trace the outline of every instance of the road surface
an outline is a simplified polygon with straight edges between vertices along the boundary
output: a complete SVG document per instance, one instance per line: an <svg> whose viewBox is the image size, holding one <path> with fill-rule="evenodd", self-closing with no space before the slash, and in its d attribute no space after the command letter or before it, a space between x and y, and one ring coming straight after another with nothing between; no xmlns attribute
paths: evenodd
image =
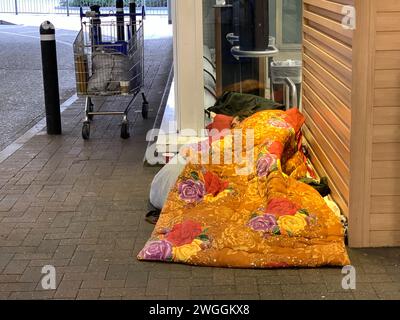
<svg viewBox="0 0 400 320"><path fill-rule="evenodd" d="M39 33L39 27L8 25L0 25L0 151L13 141L23 134L44 117L44 106L43 87ZM56 30L60 93L60 97L62 101L67 99L75 93L75 86L72 44L78 32L67 30Z"/></svg>

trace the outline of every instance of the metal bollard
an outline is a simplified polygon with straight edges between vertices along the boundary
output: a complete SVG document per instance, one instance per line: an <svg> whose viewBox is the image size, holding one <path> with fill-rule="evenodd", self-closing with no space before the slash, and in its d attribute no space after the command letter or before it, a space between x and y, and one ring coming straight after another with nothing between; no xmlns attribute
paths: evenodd
<svg viewBox="0 0 400 320"><path fill-rule="evenodd" d="M124 11L124 5L123 0L116 0L116 4L117 22L117 37L118 41L123 41L125 40L124 31L124 15L123 17Z"/></svg>
<svg viewBox="0 0 400 320"><path fill-rule="evenodd" d="M40 27L40 34L41 48L42 62L43 78L45 105L46 115L47 133L51 135L58 135L62 133L61 124L60 103L57 61L55 31L54 25L48 21L44 21Z"/></svg>

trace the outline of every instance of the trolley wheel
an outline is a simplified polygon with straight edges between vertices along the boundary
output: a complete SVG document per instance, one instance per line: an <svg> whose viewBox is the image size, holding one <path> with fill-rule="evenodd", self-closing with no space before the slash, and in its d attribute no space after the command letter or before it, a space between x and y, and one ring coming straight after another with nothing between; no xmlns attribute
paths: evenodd
<svg viewBox="0 0 400 320"><path fill-rule="evenodd" d="M143 102L142 105L142 117L143 119L147 119L148 118L148 114L149 104L147 102Z"/></svg>
<svg viewBox="0 0 400 320"><path fill-rule="evenodd" d="M82 137L84 140L88 140L90 136L90 122L86 122L86 120L83 124L82 129Z"/></svg>
<svg viewBox="0 0 400 320"><path fill-rule="evenodd" d="M88 112L93 112L94 110L94 104L90 101L88 108ZM87 114L87 118L90 120L93 120L93 115L91 114Z"/></svg>
<svg viewBox="0 0 400 320"><path fill-rule="evenodd" d="M121 138L124 139L128 139L130 137L129 128L129 122L127 121L123 121L121 127Z"/></svg>

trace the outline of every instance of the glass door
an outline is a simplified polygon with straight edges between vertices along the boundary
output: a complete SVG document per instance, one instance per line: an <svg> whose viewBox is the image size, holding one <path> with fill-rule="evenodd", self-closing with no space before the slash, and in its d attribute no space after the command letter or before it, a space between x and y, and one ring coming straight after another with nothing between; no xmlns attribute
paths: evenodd
<svg viewBox="0 0 400 320"><path fill-rule="evenodd" d="M287 50L301 50L302 34L302 0L272 0L276 11L275 19L276 19L275 23L276 29L275 28L277 44L280 50L284 51Z"/></svg>

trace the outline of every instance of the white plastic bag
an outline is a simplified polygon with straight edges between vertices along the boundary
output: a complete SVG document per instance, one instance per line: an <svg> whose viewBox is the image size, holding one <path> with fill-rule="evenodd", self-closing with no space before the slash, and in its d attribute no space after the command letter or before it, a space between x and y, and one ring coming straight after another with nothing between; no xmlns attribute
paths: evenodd
<svg viewBox="0 0 400 320"><path fill-rule="evenodd" d="M182 172L186 166L187 162L185 158L178 154L177 154L160 170L154 178L151 185L150 194L150 203L156 208L161 210L162 209L171 189L172 189L176 182L179 176Z"/></svg>

